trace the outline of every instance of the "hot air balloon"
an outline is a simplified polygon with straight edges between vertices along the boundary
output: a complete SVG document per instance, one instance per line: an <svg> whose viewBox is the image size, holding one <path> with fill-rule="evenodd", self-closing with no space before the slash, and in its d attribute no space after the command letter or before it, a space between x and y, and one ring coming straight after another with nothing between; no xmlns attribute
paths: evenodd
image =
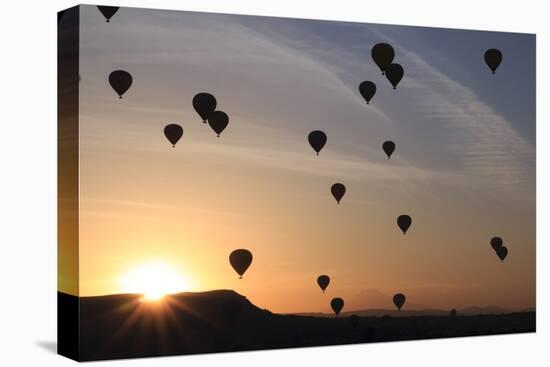
<svg viewBox="0 0 550 367"><path fill-rule="evenodd" d="M115 91L118 95L120 99L122 99L122 95L129 89L132 84L133 80L131 74L126 71L122 70L117 70L110 73L109 78L109 82L111 86Z"/></svg>
<svg viewBox="0 0 550 367"><path fill-rule="evenodd" d="M194 96L192 103L195 110L199 115L203 121L204 124L208 121L209 114L216 110L217 102L215 98L212 94L206 93L199 93Z"/></svg>
<svg viewBox="0 0 550 367"><path fill-rule="evenodd" d="M317 278L317 282L320 288L322 289L323 293L324 293L330 282L330 277L326 275L321 275Z"/></svg>
<svg viewBox="0 0 550 367"><path fill-rule="evenodd" d="M333 298L330 303L332 310L336 313L334 314L338 315L342 309L344 305L344 302L342 298Z"/></svg>
<svg viewBox="0 0 550 367"><path fill-rule="evenodd" d="M209 114L208 118L208 122L210 126L214 131L217 135L218 138L220 135L228 125L229 119L228 115L225 112L221 111L214 111Z"/></svg>
<svg viewBox="0 0 550 367"><path fill-rule="evenodd" d="M412 220L410 216L408 215L399 215L397 219L397 223L400 229L402 230L403 234L406 234L406 232L411 225L412 224Z"/></svg>
<svg viewBox="0 0 550 367"><path fill-rule="evenodd" d="M252 254L249 250L243 249L239 249L232 251L229 257L230 264L233 268L239 275L239 279L242 279L243 275L249 267L251 263L253 258Z"/></svg>
<svg viewBox="0 0 550 367"><path fill-rule="evenodd" d="M360 320L360 317L358 315L354 314L350 316L350 322L353 329L356 329L359 324Z"/></svg>
<svg viewBox="0 0 550 367"><path fill-rule="evenodd" d="M97 6L98 10L102 13L105 18L107 23L110 22L111 17L119 10L119 7L109 6Z"/></svg>
<svg viewBox="0 0 550 367"><path fill-rule="evenodd" d="M371 53L373 59L376 64L380 69L383 75L386 70L393 61L395 54L392 46L386 43L378 43L372 48Z"/></svg>
<svg viewBox="0 0 550 367"><path fill-rule="evenodd" d="M503 262L505 258L506 258L508 253L508 249L504 246L502 246L497 248L496 253L500 260Z"/></svg>
<svg viewBox="0 0 550 367"><path fill-rule="evenodd" d="M325 145L327 141L327 137L325 133L323 131L317 130L313 130L315 131L310 132L308 136L308 141L312 148L316 151L317 155L318 155L321 150Z"/></svg>
<svg viewBox="0 0 550 367"><path fill-rule="evenodd" d="M388 158L389 159L395 150L396 146L394 142L392 141L385 141L382 146L384 151Z"/></svg>
<svg viewBox="0 0 550 367"><path fill-rule="evenodd" d="M489 49L485 52L484 57L485 61L489 68L491 69L493 74L495 74L496 69L498 68L502 61L503 56L501 52L497 49Z"/></svg>
<svg viewBox="0 0 550 367"><path fill-rule="evenodd" d="M498 237L493 237L490 241L491 246L495 251L503 245L503 242L502 238Z"/></svg>
<svg viewBox="0 0 550 367"><path fill-rule="evenodd" d="M398 310L402 310L401 309L404 304L406 300L406 299L405 295L401 293L396 293L393 298L393 302L398 309Z"/></svg>
<svg viewBox="0 0 550 367"><path fill-rule="evenodd" d="M386 69L385 73L388 80L389 80L393 87L393 89L396 89L397 84L400 82L403 77L404 73L403 67L399 64L390 64Z"/></svg>
<svg viewBox="0 0 550 367"><path fill-rule="evenodd" d="M167 139L169 140L173 147L175 147L175 144L179 141L183 134L183 129L180 125L176 124L167 124L164 129L164 133Z"/></svg>
<svg viewBox="0 0 550 367"><path fill-rule="evenodd" d="M376 84L370 81L364 81L360 83L359 88L360 93L367 103L368 104L376 92Z"/></svg>
<svg viewBox="0 0 550 367"><path fill-rule="evenodd" d="M344 195L346 190L345 186L343 184L339 183L336 183L331 186L331 192L339 205L340 201Z"/></svg>

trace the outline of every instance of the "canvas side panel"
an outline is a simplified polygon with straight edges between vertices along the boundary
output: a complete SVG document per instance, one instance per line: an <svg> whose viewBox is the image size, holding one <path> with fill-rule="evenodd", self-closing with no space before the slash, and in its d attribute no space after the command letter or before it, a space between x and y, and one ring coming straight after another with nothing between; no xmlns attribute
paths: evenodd
<svg viewBox="0 0 550 367"><path fill-rule="evenodd" d="M58 353L67 357L78 360L79 350L79 236L79 205L78 201L79 193L79 46L79 7L74 7L58 13L58 316Z"/></svg>

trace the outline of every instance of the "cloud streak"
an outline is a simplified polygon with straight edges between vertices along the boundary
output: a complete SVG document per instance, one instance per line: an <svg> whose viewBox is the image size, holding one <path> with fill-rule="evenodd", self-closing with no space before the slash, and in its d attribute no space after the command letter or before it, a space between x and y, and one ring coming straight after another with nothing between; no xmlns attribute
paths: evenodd
<svg viewBox="0 0 550 367"><path fill-rule="evenodd" d="M399 106L382 106L377 113L385 119L391 121L396 129L403 127L403 120L412 118L415 125L412 130L424 129L430 132L423 136L427 139L435 138L440 140L435 145L437 151L430 151L449 162L449 170L454 173L444 175L460 184L467 182L486 185L500 190L500 194L534 198L535 149L530 142L519 134L508 120L484 102L482 97L466 86L439 71L425 60L422 56L406 47L395 39L369 26L363 41L373 43L375 39L388 41L398 50L399 62L405 66L406 72L405 78L399 87L409 100ZM363 53L359 57L350 49L345 49L325 42L323 47L315 47L312 52L319 61L319 66L334 78L341 81L337 84L347 91L343 96L355 101L360 101L351 91L354 86L346 85L346 81L352 77L342 70L352 70L367 69L367 74L372 76L374 67L367 68L363 65L371 60L365 60ZM414 166L424 166L426 172L433 171L428 177L441 177L445 169L441 167L425 167L425 163L410 159L406 162ZM306 50L313 36L304 32L290 43L300 44L295 51ZM405 170L404 175L408 177L411 173Z"/></svg>

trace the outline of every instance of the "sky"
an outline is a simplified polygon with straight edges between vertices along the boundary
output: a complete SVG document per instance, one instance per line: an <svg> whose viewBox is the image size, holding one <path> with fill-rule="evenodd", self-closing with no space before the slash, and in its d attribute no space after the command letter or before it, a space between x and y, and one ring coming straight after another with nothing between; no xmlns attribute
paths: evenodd
<svg viewBox="0 0 550 367"><path fill-rule="evenodd" d="M329 312L331 297L343 297L346 310L391 307L393 293L405 293L410 307L456 308L493 305L516 310L535 306L535 35L322 21L121 8L107 24L95 6L81 6L80 53L80 132L79 295L86 296L129 292L120 279L148 264L166 264L183 278L181 292L232 288L258 306L276 312ZM219 109L229 114L229 125L219 138L196 114L190 101L199 91L215 94ZM391 43L406 74L395 91L371 59L371 47L380 42ZM106 81L110 71L124 69L132 74L134 83L121 101ZM228 263L229 252L246 247L255 257L241 281ZM311 130L325 130L329 141L317 158L306 140ZM185 134L174 149L163 136L163 127L171 122L182 125ZM494 76L482 58L487 48L499 48L505 57ZM367 106L356 88L363 79L377 83L377 93ZM488 244L492 236L501 236L510 253L502 264ZM342 181L348 189L339 206L329 192L331 184ZM409 213L414 222L405 236L397 229L396 216ZM315 282L319 274L328 274L332 280L324 296ZM381 144L392 139L398 147L390 160L382 153Z"/></svg>

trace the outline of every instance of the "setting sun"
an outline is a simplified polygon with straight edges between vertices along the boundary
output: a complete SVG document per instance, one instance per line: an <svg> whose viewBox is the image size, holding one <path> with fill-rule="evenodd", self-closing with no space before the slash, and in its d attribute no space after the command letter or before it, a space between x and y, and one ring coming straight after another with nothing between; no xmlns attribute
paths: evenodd
<svg viewBox="0 0 550 367"><path fill-rule="evenodd" d="M144 300L158 300L166 295L189 290L190 286L188 280L168 265L164 263L151 263L138 266L121 277L120 282L122 292L127 293L136 293L143 294Z"/></svg>

